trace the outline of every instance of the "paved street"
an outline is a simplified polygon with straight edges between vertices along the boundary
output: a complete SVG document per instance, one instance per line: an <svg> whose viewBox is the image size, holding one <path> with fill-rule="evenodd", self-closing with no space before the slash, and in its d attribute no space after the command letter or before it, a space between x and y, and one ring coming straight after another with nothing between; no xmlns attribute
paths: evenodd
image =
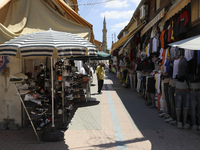
<svg viewBox="0 0 200 150"><path fill-rule="evenodd" d="M31 128L23 129L19 131L0 131L0 150L40 150L44 149L51 150L64 150L68 149L73 150L97 150L101 149L116 150L198 150L200 146L200 131L184 130L177 129L176 127L164 122L163 118L158 117L158 110L155 108L148 108L145 104L145 99L137 96L138 93L127 88L123 88L121 84L114 74L106 72L106 78L101 96L97 94L97 88L96 77L94 74L94 86L91 87L92 98L96 98L96 102L78 103L75 106L75 111L73 115L72 122L68 130L65 131L65 141L38 144L36 136Z"/></svg>

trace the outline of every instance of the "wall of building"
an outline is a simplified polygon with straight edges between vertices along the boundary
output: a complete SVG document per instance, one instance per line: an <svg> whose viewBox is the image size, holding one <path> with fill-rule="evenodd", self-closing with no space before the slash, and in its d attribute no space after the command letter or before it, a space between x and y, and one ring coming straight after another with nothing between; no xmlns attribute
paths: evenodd
<svg viewBox="0 0 200 150"><path fill-rule="evenodd" d="M154 17L155 13L155 0L151 0L149 3L149 16L150 20Z"/></svg>
<svg viewBox="0 0 200 150"><path fill-rule="evenodd" d="M7 77L3 76L1 70L0 81L0 107L0 122L1 122L9 116L10 119L14 119L16 124L19 124L21 127L21 102L19 96L16 95L17 92L14 86L14 84L12 84L9 82L10 78L10 75L14 74L19 73L22 71L22 60L20 59L15 58L11 57L8 57L9 61L9 62L6 67L8 67L10 71L9 76ZM6 92L6 88L8 89Z"/></svg>
<svg viewBox="0 0 200 150"><path fill-rule="evenodd" d="M153 19L158 13L170 3L171 3L171 0L160 0L160 7L157 11L156 8L156 0L153 0L149 1L149 10L150 8L149 13L150 13L149 16L149 21Z"/></svg>
<svg viewBox="0 0 200 150"><path fill-rule="evenodd" d="M198 0L192 0L191 3L191 22L195 22L199 17L200 19L200 1Z"/></svg>

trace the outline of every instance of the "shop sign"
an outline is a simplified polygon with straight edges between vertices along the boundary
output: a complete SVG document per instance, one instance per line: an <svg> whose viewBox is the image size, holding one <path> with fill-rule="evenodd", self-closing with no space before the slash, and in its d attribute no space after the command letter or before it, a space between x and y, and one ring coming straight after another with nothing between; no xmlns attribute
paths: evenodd
<svg viewBox="0 0 200 150"><path fill-rule="evenodd" d="M4 56L0 55L0 71L4 68L5 68L7 63L9 62L7 58L7 56Z"/></svg>

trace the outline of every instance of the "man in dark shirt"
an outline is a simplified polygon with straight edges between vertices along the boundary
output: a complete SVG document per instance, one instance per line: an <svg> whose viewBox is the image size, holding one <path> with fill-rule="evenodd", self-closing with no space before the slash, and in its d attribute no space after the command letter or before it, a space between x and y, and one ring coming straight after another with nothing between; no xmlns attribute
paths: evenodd
<svg viewBox="0 0 200 150"><path fill-rule="evenodd" d="M153 71L155 69L154 64L151 59L152 58L148 58L148 60L146 64L146 68L145 69L149 71Z"/></svg>

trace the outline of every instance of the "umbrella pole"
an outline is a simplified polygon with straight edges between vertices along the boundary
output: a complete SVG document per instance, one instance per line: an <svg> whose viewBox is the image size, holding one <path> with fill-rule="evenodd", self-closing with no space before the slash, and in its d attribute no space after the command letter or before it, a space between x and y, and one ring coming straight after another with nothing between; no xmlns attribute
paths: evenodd
<svg viewBox="0 0 200 150"><path fill-rule="evenodd" d="M53 69L52 56L51 59L51 78L52 92L52 128L54 128L55 127L54 122L54 91L53 78Z"/></svg>
<svg viewBox="0 0 200 150"><path fill-rule="evenodd" d="M42 140L45 142L52 142L64 140L64 132L59 130L55 130L54 117L54 93L53 78L53 69L52 56L51 59L51 77L52 93L52 131L48 131L43 133L42 136Z"/></svg>

